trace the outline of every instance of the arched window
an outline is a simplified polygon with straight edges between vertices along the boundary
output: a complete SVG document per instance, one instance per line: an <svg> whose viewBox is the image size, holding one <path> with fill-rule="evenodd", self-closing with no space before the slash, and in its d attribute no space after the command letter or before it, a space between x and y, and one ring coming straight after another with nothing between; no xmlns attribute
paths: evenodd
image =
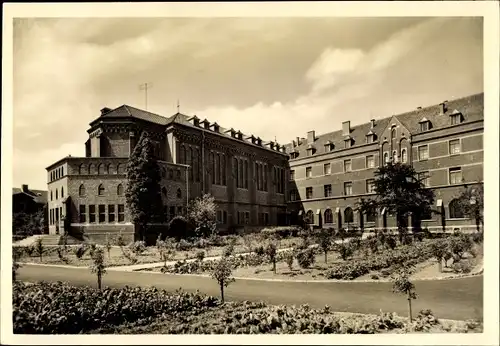
<svg viewBox="0 0 500 346"><path fill-rule="evenodd" d="M161 191L163 196L167 197L165 196L167 196L167 191L165 187L162 187Z"/></svg>
<svg viewBox="0 0 500 346"><path fill-rule="evenodd" d="M391 139L395 139L396 137L396 129L394 126L391 130Z"/></svg>
<svg viewBox="0 0 500 346"><path fill-rule="evenodd" d="M182 192L180 188L178 188L177 191L177 198L181 198L182 196Z"/></svg>
<svg viewBox="0 0 500 346"><path fill-rule="evenodd" d="M51 190L50 195L50 199L52 202L53 198L53 193Z"/></svg>
<svg viewBox="0 0 500 346"><path fill-rule="evenodd" d="M351 207L347 207L344 211L344 222L347 223L353 223L353 211Z"/></svg>
<svg viewBox="0 0 500 346"><path fill-rule="evenodd" d="M95 174L95 169L94 164L90 163L88 167L88 174Z"/></svg>
<svg viewBox="0 0 500 346"><path fill-rule="evenodd" d="M222 185L226 185L226 166L225 155L223 154L221 158L221 165L222 181Z"/></svg>
<svg viewBox="0 0 500 346"><path fill-rule="evenodd" d="M186 162L186 149L184 145L182 145L180 149L180 156L179 160L181 164L185 164Z"/></svg>
<svg viewBox="0 0 500 346"><path fill-rule="evenodd" d="M119 163L117 166L117 174L124 174L125 172L125 168L124 164Z"/></svg>
<svg viewBox="0 0 500 346"><path fill-rule="evenodd" d="M397 162L397 152L398 151L394 150L392 156L392 162L395 163Z"/></svg>
<svg viewBox="0 0 500 346"><path fill-rule="evenodd" d="M98 174L105 174L105 165L102 163L98 165Z"/></svg>
<svg viewBox="0 0 500 346"><path fill-rule="evenodd" d="M248 162L249 161L245 160L244 165L244 186L247 190L248 188Z"/></svg>
<svg viewBox="0 0 500 346"><path fill-rule="evenodd" d="M54 180L53 173L52 171L50 174L50 181L53 181Z"/></svg>
<svg viewBox="0 0 500 346"><path fill-rule="evenodd" d="M326 209L324 213L324 222L327 223L333 223L333 214L331 209Z"/></svg>
<svg viewBox="0 0 500 346"><path fill-rule="evenodd" d="M200 181L199 176L199 156L198 158L199 152L197 148L195 148L193 152L193 166L192 164L193 170L193 180L196 181Z"/></svg>
<svg viewBox="0 0 500 346"><path fill-rule="evenodd" d="M85 196L86 192L85 186L82 183L79 188L79 196Z"/></svg>
<svg viewBox="0 0 500 346"><path fill-rule="evenodd" d="M88 173L88 170L86 173L86 166L83 162L81 165L80 163L79 170L79 174L82 175Z"/></svg>
<svg viewBox="0 0 500 346"><path fill-rule="evenodd" d="M306 214L306 223L310 224L314 224L314 214L312 210L309 210Z"/></svg>
<svg viewBox="0 0 500 346"><path fill-rule="evenodd" d="M384 154L384 165L387 165L389 162L389 154L390 153L386 152Z"/></svg>
<svg viewBox="0 0 500 346"><path fill-rule="evenodd" d="M239 183L238 178L239 176L238 167L239 169L238 165L238 161L235 157L233 160L233 168L235 175L236 183L236 187L239 187Z"/></svg>
<svg viewBox="0 0 500 346"><path fill-rule="evenodd" d="M61 187L61 198L64 198L64 189L65 188Z"/></svg>
<svg viewBox="0 0 500 346"><path fill-rule="evenodd" d="M123 185L121 184L120 183L117 187L117 194L118 196L122 196L124 192Z"/></svg>
<svg viewBox="0 0 500 346"><path fill-rule="evenodd" d="M238 165L239 175L238 179L239 183L239 187L242 188L244 187L243 181L244 181L243 162L242 160L239 160Z"/></svg>
<svg viewBox="0 0 500 346"><path fill-rule="evenodd" d="M98 188L98 195L100 196L104 195L104 189L105 191L103 184L100 184Z"/></svg>
<svg viewBox="0 0 500 346"><path fill-rule="evenodd" d="M58 191L56 188L55 194L55 198L57 201L58 197Z"/></svg>
<svg viewBox="0 0 500 346"><path fill-rule="evenodd" d="M373 209L368 209L365 214L366 216L366 222L375 222L376 220L376 211Z"/></svg>
<svg viewBox="0 0 500 346"><path fill-rule="evenodd" d="M449 204L449 215L450 219L460 218L464 218L465 216L463 211L460 205L460 201L457 199L453 199Z"/></svg>
<svg viewBox="0 0 500 346"><path fill-rule="evenodd" d="M221 154L217 153L215 155L215 173L214 171L215 179L215 183L216 185L220 185L220 155Z"/></svg>
<svg viewBox="0 0 500 346"><path fill-rule="evenodd" d="M401 162L403 163L407 163L407 151L404 147L401 151Z"/></svg>

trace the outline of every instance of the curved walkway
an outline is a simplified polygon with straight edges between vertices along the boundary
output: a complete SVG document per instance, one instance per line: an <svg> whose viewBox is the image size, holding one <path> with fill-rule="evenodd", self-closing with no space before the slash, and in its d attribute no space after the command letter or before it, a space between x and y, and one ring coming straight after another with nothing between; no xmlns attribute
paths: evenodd
<svg viewBox="0 0 500 346"><path fill-rule="evenodd" d="M392 293L392 283L385 282L294 282L251 280L238 279L226 289L226 299L233 300L265 301L270 304L282 304L291 305L308 304L312 307L319 308L329 305L333 311L339 311L378 314L380 310L395 312L402 315L407 315L407 303L404 296ZM483 275L452 280L420 281L415 282L418 299L412 303L413 310L416 314L420 309L430 309L440 318L463 320L474 318L482 318L483 312ZM204 276L163 274L155 276L152 272L109 271L103 278L103 284L110 287L137 286L149 287L153 286L159 289L174 290L180 288L190 291L198 290L204 293L217 296L220 292L215 281L209 277ZM86 266L82 268L24 264L19 270L18 276L20 280L33 282L40 281L65 281L75 285L87 285L96 286L96 278Z"/></svg>

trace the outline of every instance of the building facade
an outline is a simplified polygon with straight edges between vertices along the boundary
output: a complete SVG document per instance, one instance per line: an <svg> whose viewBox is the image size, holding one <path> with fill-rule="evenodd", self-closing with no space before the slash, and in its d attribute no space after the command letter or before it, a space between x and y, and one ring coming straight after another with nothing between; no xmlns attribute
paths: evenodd
<svg viewBox="0 0 500 346"><path fill-rule="evenodd" d="M384 209L370 215L363 215L355 209L359 199L374 197L373 179L375 170L386 162L393 161L412 165L427 188L434 190L436 200L433 209L441 213L426 215L420 225L432 231L471 230L476 228L475 221L464 216L457 207L456 200L465 187L483 183L483 141L484 99L482 93L424 108L351 127L349 120L341 125L343 130L316 136L314 131L308 132L306 138L297 138L287 146L287 152L290 156L289 164L290 168L288 206L292 223L303 220L316 227L332 227L336 228L363 227L366 231L384 228L396 229L396 221L394 216L386 214ZM416 221L409 218L410 227Z"/></svg>
<svg viewBox="0 0 500 346"><path fill-rule="evenodd" d="M49 234L61 234L70 230L84 233L95 238L105 233L120 232L131 238L135 232L126 205L125 197L127 161L143 131L149 131L155 146L155 155L159 161L162 179L161 186L165 213L169 220L176 215L185 215L188 201L209 192L214 196L218 205L217 218L220 230L232 230L243 227L248 228L286 223L286 205L288 166L288 158L284 147L274 142L264 142L258 137L245 135L240 131L222 128L218 124L179 113L167 118L129 106L124 105L115 109L105 108L101 110L101 115L89 125L89 138L85 144L86 157L66 157L47 167L49 223Z"/></svg>

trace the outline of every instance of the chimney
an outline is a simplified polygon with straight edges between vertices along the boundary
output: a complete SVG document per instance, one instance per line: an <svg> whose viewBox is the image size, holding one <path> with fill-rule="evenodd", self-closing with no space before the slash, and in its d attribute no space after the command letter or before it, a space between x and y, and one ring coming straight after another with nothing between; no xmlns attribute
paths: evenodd
<svg viewBox="0 0 500 346"><path fill-rule="evenodd" d="M307 143L310 144L314 142L316 138L315 137L315 131L313 130L308 132L307 133Z"/></svg>
<svg viewBox="0 0 500 346"><path fill-rule="evenodd" d="M292 146L295 147L297 146L297 144L295 140L292 140Z"/></svg>
<svg viewBox="0 0 500 346"><path fill-rule="evenodd" d="M447 110L446 103L449 101L445 101L439 104L440 108L440 114L444 114Z"/></svg>
<svg viewBox="0 0 500 346"><path fill-rule="evenodd" d="M346 136L350 134L351 130L350 125L350 121L346 121L342 123L342 132L343 136Z"/></svg>
<svg viewBox="0 0 500 346"><path fill-rule="evenodd" d="M416 110L421 110L423 108L420 106L416 108L418 109Z"/></svg>
<svg viewBox="0 0 500 346"><path fill-rule="evenodd" d="M105 107L100 110L101 116L111 111L113 109L107 108L109 107Z"/></svg>
<svg viewBox="0 0 500 346"><path fill-rule="evenodd" d="M299 146L300 146L300 138L298 137L296 137L296 145Z"/></svg>
<svg viewBox="0 0 500 346"><path fill-rule="evenodd" d="M23 184L22 187L22 191L24 192L28 192L29 191L28 186L27 184Z"/></svg>
<svg viewBox="0 0 500 346"><path fill-rule="evenodd" d="M373 129L375 126L375 119L371 119L371 128Z"/></svg>

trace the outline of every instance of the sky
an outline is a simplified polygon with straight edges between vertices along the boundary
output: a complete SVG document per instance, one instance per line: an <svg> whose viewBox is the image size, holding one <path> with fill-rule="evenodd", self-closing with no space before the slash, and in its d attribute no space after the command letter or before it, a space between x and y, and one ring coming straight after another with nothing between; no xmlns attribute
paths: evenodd
<svg viewBox="0 0 500 346"><path fill-rule="evenodd" d="M346 119L353 125L476 93L483 92L483 23L481 18L454 17L328 18L283 18L43 18L14 19L14 53L13 186L26 184L35 189L47 189L46 167L67 155L84 156L84 147L90 122L98 117L101 107L113 108L126 104L145 109L145 93L138 88L141 83L150 83L147 110L167 117L177 113L177 99L182 113L216 121L223 126L285 144L313 129L318 134L337 130Z"/></svg>

